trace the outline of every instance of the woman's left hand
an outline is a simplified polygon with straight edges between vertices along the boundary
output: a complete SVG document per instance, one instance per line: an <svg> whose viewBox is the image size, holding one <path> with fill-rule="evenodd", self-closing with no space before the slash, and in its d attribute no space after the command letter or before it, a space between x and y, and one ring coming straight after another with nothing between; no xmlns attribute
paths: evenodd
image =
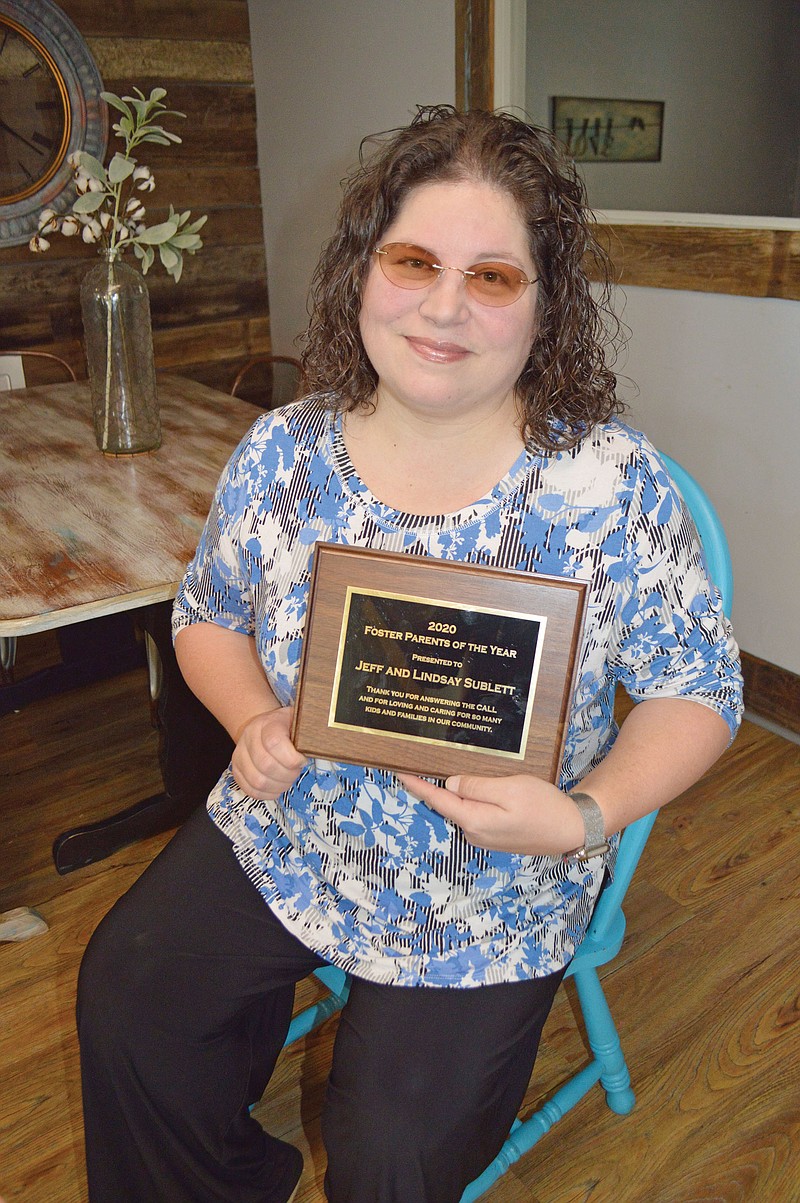
<svg viewBox="0 0 800 1203"><path fill-rule="evenodd" d="M580 813L568 794L542 779L521 774L504 777L489 777L464 775L447 778L444 788L409 774L398 774L405 787L432 808L458 825L470 842L482 848L526 855L561 855L580 846L584 839L584 826Z"/></svg>

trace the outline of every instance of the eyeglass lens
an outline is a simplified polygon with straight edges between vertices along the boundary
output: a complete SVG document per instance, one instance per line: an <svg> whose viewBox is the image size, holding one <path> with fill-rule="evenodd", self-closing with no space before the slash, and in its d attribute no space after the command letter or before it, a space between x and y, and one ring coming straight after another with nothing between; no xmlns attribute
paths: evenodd
<svg viewBox="0 0 800 1203"><path fill-rule="evenodd" d="M408 289L422 289L435 281L447 267L438 263L436 256L426 249L411 244L389 243L377 250L378 260L384 276L394 285ZM481 303L499 307L511 304L521 296L526 286L534 282L527 279L521 270L506 262L480 262L466 269L451 269L460 271L469 292Z"/></svg>

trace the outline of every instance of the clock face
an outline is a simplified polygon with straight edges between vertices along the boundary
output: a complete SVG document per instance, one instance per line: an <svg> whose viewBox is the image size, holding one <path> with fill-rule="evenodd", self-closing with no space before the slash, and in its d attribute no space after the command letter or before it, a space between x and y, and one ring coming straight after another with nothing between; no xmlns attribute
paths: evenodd
<svg viewBox="0 0 800 1203"><path fill-rule="evenodd" d="M54 0L0 0L0 248L26 243L37 230L39 214L48 207L58 214L66 213L77 195L68 157L81 150L103 161L108 131L107 108L100 95L103 87L98 68L79 30Z"/></svg>
<svg viewBox="0 0 800 1203"><path fill-rule="evenodd" d="M37 38L9 17L0 14L0 204L11 204L34 194L54 175L64 159L69 140L71 122L67 91L63 77L48 51Z"/></svg>

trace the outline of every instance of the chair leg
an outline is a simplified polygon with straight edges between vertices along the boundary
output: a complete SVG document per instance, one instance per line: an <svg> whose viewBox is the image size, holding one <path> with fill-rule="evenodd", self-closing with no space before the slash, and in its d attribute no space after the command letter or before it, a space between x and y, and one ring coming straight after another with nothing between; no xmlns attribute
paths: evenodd
<svg viewBox="0 0 800 1203"><path fill-rule="evenodd" d="M152 717L154 726L157 726L158 703L163 689L163 666L157 644L149 631L144 630L144 637L148 674L149 691Z"/></svg>
<svg viewBox="0 0 800 1203"><path fill-rule="evenodd" d="M580 1001L590 1046L599 1066L599 1079L605 1090L607 1103L611 1110L620 1115L628 1114L635 1106L635 1095L630 1085L631 1079L614 1022L595 967L588 966L577 970L573 975Z"/></svg>
<svg viewBox="0 0 800 1203"><path fill-rule="evenodd" d="M329 1017L341 1009L347 1000L350 987L349 978L345 972L331 965L326 965L314 971L314 976L325 985L329 992L321 1000L298 1013L292 1018L283 1047L288 1046L317 1028Z"/></svg>
<svg viewBox="0 0 800 1203"><path fill-rule="evenodd" d="M516 1120L502 1148L492 1163L464 1191L460 1203L474 1203L518 1160L529 1152L546 1133L600 1081L605 1090L608 1106L617 1114L626 1115L634 1106L635 1096L630 1086L630 1077L615 1026L595 968L589 966L576 969L572 976L576 984L593 1060L561 1086L543 1106L523 1121Z"/></svg>
<svg viewBox="0 0 800 1203"><path fill-rule="evenodd" d="M506 1141L494 1161L463 1192L461 1203L472 1203L479 1198L522 1156L529 1152L542 1136L599 1081L605 1089L608 1106L615 1112L622 1115L629 1113L635 1104L635 1095L630 1086L630 1078L618 1035L595 968L590 966L575 971L573 975L577 988L587 1033L594 1060L562 1086L544 1106L524 1121L516 1120ZM342 1006L347 994L346 976L333 967L325 967L314 972L333 993L294 1017L287 1036L286 1045L303 1036Z"/></svg>
<svg viewBox="0 0 800 1203"><path fill-rule="evenodd" d="M16 652L17 638L12 636L0 636L0 668L2 671L2 679L9 683L13 681L13 672L16 656Z"/></svg>
<svg viewBox="0 0 800 1203"><path fill-rule="evenodd" d="M460 1203L472 1203L484 1194L515 1162L528 1153L543 1136L596 1085L600 1078L600 1068L596 1059L575 1074L540 1108L523 1121L516 1120L507 1139L495 1159L464 1191Z"/></svg>

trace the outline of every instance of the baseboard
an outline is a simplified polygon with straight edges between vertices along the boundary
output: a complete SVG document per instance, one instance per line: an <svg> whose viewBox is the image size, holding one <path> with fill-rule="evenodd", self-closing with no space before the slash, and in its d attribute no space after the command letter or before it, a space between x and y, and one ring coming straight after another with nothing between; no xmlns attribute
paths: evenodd
<svg viewBox="0 0 800 1203"><path fill-rule="evenodd" d="M800 734L800 675L761 659L743 650L741 654L745 689L745 704L747 709L794 733Z"/></svg>

